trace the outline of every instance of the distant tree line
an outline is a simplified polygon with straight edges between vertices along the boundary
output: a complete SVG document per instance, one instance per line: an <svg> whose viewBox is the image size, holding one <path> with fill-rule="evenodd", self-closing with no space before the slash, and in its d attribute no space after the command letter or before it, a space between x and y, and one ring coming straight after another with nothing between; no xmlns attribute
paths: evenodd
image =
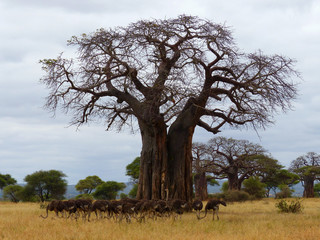
<svg viewBox="0 0 320 240"><path fill-rule="evenodd" d="M320 179L320 155L313 152L310 152L292 161L289 169L286 169L275 159L260 145L251 143L246 140L236 140L231 138L217 137L210 140L206 143L193 143L193 169L194 179L195 197L203 200L208 198L207 185L208 181L223 179L227 179L226 186L221 189L225 192L230 191L238 191L242 190L256 197L269 197L271 191L277 197L290 197L292 193L291 187L297 183L301 182L304 188L303 197L313 197L319 192L320 184L315 184L315 181Z"/></svg>
<svg viewBox="0 0 320 240"><path fill-rule="evenodd" d="M8 174L4 175L0 173L0 187L3 191L3 197L13 202L26 201L40 201L42 202L54 199L60 200L65 198L64 196L67 190L67 181L64 179L67 177L62 171L54 170L45 171L41 170L26 176L23 180L27 183L23 186L17 184L17 181ZM109 199L115 199L119 191L123 190L127 186L123 183L119 183L114 181L103 181L97 176L89 176L84 179L79 181L76 186L76 188L81 194L75 198Z"/></svg>
<svg viewBox="0 0 320 240"><path fill-rule="evenodd" d="M192 148L193 164L193 175L194 197L201 200L205 200L209 198L208 190L207 189L208 185L219 185L218 180L226 180L221 187L221 192L214 197L222 197L226 199L241 199L270 197L271 193L278 198L291 197L293 191L291 187L297 183L301 182L304 188L303 197L315 197L320 195L320 183L315 182L320 179L320 155L314 152L310 152L297 158L291 162L290 166L287 170L261 146L250 142L246 140L238 140L231 138L217 137L209 140L207 143L194 143ZM4 198L14 202L25 201L39 201L43 202L53 199L63 199L67 189L66 175L62 172L57 170L42 171L42 170L26 176L23 180L27 183L23 186L17 185L17 181L8 174L0 174L0 187L3 191ZM76 198L104 199L108 200L115 199L120 191L124 189L127 185L114 181L103 181L98 176L94 175L80 180L75 187L80 193ZM134 198L138 195L140 168L140 157L136 157L131 163L126 166L126 175L130 177L133 187L128 195L122 193L120 197L125 198L127 197Z"/></svg>
<svg viewBox="0 0 320 240"><path fill-rule="evenodd" d="M207 143L194 143L192 148L193 164L193 175L194 197L198 199L205 200L209 198L208 189L208 185L219 185L219 180L225 180L221 189L222 194L216 194L216 197L232 198L241 199L270 197L271 194L277 198L291 197L294 191L291 187L301 182L304 188L303 197L309 197L320 196L320 183L314 184L320 177L320 155L310 152L292 161L290 166L287 170L260 145L251 143L246 140L238 140L230 138L220 137L210 139ZM127 166L126 171L134 185L128 196L134 197L138 188L140 159L138 156L134 161Z"/></svg>

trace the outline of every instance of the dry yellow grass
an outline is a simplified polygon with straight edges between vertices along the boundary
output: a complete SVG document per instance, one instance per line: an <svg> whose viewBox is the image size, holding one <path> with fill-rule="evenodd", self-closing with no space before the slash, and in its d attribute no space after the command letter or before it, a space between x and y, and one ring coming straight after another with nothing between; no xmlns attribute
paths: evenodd
<svg viewBox="0 0 320 240"><path fill-rule="evenodd" d="M43 219L38 216L44 213L44 210L39 208L39 204L23 203L16 204L0 202L0 239L15 239L34 240L53 239L58 240L67 239L82 240L97 239L120 240L125 239L136 240L161 240L163 239L186 240L190 239L195 240L207 239L224 240L251 240L255 239L260 240L320 240L320 199L303 199L304 211L299 214L279 214L275 206L276 201L272 199L265 200L230 204L226 207L220 206L220 221L212 221L211 215L204 219L199 221L196 218L195 213L191 213L183 215L181 220L163 219L155 221L150 220L142 224L134 222L130 224L124 222L118 223L108 220L104 220L89 222L53 218L54 214L50 211L48 219Z"/></svg>

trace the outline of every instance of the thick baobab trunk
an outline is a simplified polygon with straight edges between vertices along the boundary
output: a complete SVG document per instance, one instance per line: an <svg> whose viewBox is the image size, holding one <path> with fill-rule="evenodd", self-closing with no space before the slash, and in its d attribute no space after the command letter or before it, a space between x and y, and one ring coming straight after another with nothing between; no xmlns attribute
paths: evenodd
<svg viewBox="0 0 320 240"><path fill-rule="evenodd" d="M309 198L313 198L314 196L314 179L312 178L305 178L304 183L304 188L303 197Z"/></svg>
<svg viewBox="0 0 320 240"><path fill-rule="evenodd" d="M168 133L168 182L169 198L174 199L180 199L188 201L192 201L193 190L192 181L192 139L194 131L195 125L191 123L190 119L193 119L190 112L186 112L184 116L180 116L171 126Z"/></svg>
<svg viewBox="0 0 320 240"><path fill-rule="evenodd" d="M241 188L241 183L238 178L238 175L236 174L228 174L228 187L229 185L228 189L231 190L240 190Z"/></svg>
<svg viewBox="0 0 320 240"><path fill-rule="evenodd" d="M165 199L165 174L167 161L166 138L167 140L166 126L163 124L157 127L153 127L140 123L140 128L142 139L142 149L140 159L140 164L139 185L137 193L137 199Z"/></svg>
<svg viewBox="0 0 320 240"><path fill-rule="evenodd" d="M195 198L200 200L204 200L208 199L207 182L206 173L204 172L199 172L201 173L197 173L194 177L195 193Z"/></svg>

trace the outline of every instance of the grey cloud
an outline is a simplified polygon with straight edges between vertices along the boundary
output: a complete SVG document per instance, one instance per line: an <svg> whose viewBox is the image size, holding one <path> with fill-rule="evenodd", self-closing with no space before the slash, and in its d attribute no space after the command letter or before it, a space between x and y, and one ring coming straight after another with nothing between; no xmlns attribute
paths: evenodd
<svg viewBox="0 0 320 240"><path fill-rule="evenodd" d="M231 26L237 45L247 53L261 48L266 54L283 54L298 60L297 67L305 80L299 86L300 95L295 104L295 110L286 114L280 114L275 117L276 123L265 130L259 130L260 137L252 130L231 130L227 128L219 135L248 140L259 143L284 165L288 165L290 161L309 151L318 151L320 138L319 113L319 93L320 83L318 79L320 30L318 22L320 21L320 1L287 0L283 1L269 0L265 1L245 0L219 1L195 0L177 1L129 1L121 0L116 3L109 1L77 1L3 0L0 5L0 29L1 33L0 46L0 155L1 173L9 173L21 183L24 176L38 170L57 169L67 173L69 183L76 183L79 179L95 174L106 180L126 181L125 166L135 158L141 151L140 135L130 135L129 132L117 133L104 131L104 127L93 124L82 127L78 131L73 127L67 128L70 117L58 112L56 118L50 118L51 114L41 108L48 90L38 82L43 73L38 62L40 59L56 57L60 52L73 56L65 42L73 35L92 32L102 27L124 26L139 19L173 17L183 13L194 15ZM214 136L197 128L194 140L205 142Z"/></svg>
<svg viewBox="0 0 320 240"><path fill-rule="evenodd" d="M49 1L37 0L31 0L27 1L21 0L5 0L7 6L17 6L17 5L26 7L39 8L54 8L59 9L70 12L78 12L88 14L86 13L98 12L111 13L111 14L115 12L119 13L126 12L131 12L134 8L136 12L137 11L145 11L146 9L155 7L162 4L159 2L139 0L137 1L120 0L116 2L108 0L110 1L93 0L89 1L81 0L70 0L66 1L62 0Z"/></svg>

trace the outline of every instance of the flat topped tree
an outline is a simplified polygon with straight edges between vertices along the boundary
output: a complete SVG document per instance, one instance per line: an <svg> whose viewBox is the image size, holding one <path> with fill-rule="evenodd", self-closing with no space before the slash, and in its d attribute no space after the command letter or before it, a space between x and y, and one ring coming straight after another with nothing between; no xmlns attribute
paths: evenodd
<svg viewBox="0 0 320 240"><path fill-rule="evenodd" d="M53 111L61 107L72 116L72 124L80 125L94 119L103 119L107 124L108 129L115 126L118 130L127 125L140 129L142 144L138 198L156 199L165 197L165 189L169 189L169 198L191 199L192 195L191 157L192 137L196 126L200 126L215 134L226 124L236 126L248 124L255 127L263 127L272 122L273 113L278 109L285 110L290 108L290 102L296 95L295 85L291 78L298 74L293 68L293 60L279 55L267 56L260 51L248 54L240 52L234 43L231 33L227 27L193 16L181 15L174 19L139 21L128 26L109 29L101 29L91 34L71 38L69 45L78 47L78 56L74 59L65 59L62 54L55 59L45 59L41 61L46 74L41 80L51 90L48 96L46 106Z"/></svg>

